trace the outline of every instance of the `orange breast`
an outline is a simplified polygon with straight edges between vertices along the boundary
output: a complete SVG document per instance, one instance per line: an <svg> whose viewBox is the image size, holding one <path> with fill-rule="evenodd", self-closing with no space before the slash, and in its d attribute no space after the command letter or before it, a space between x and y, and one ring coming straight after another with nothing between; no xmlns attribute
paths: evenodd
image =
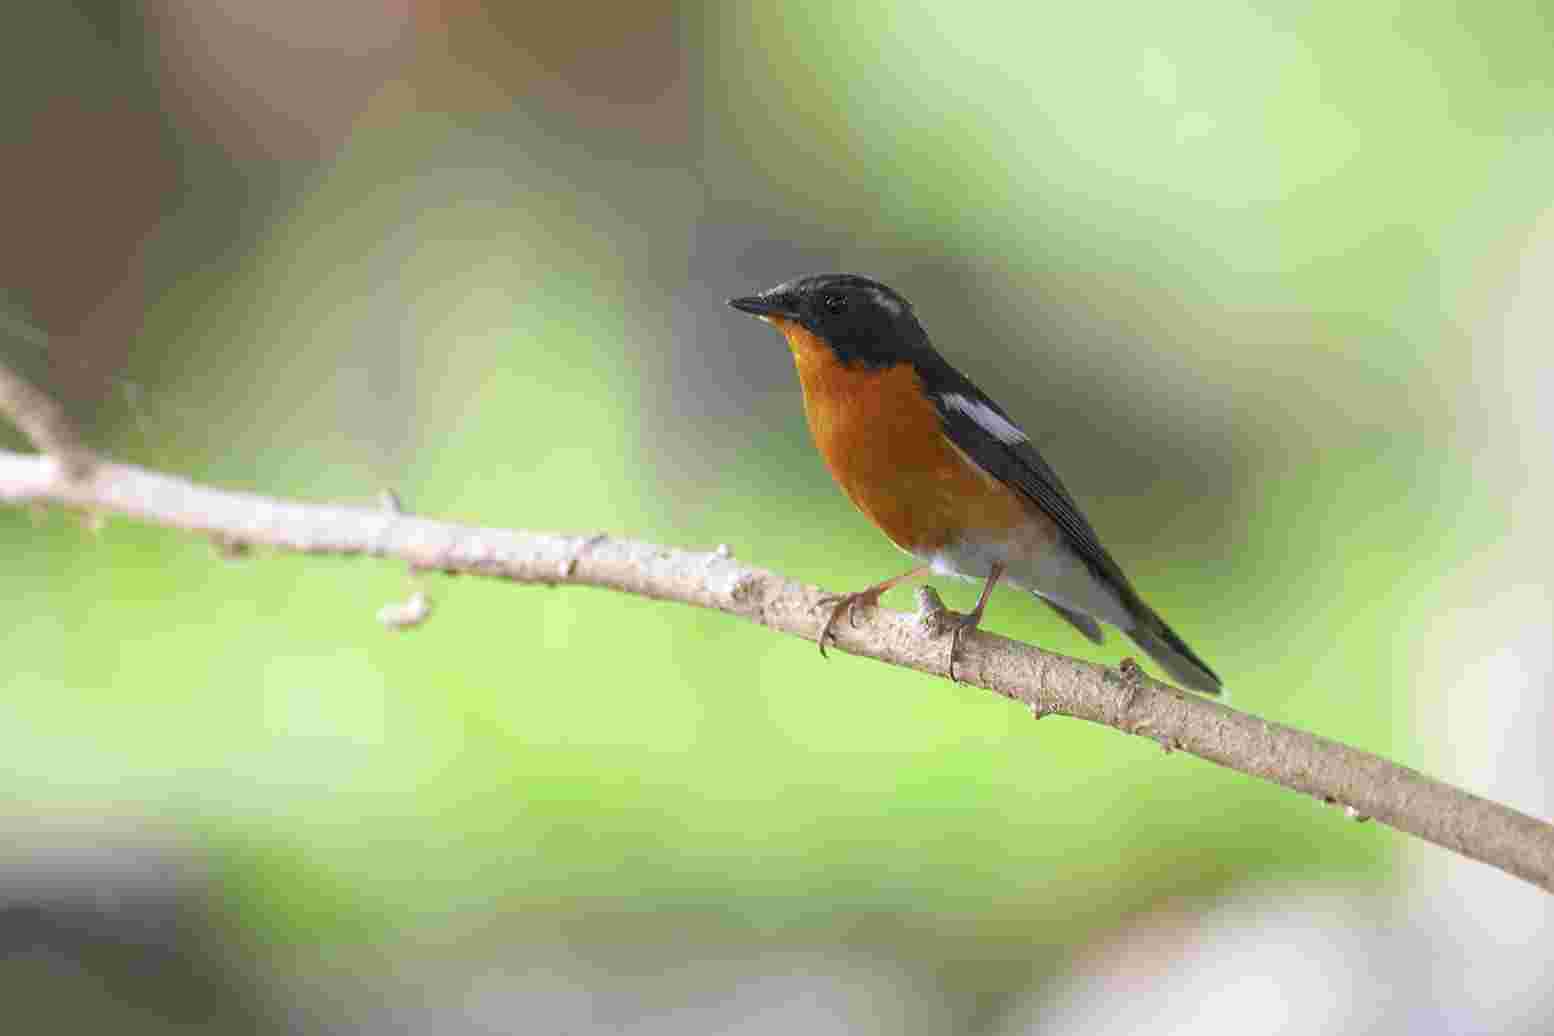
<svg viewBox="0 0 1554 1036"><path fill-rule="evenodd" d="M943 434L935 407L925 396L915 370L907 363L879 370L844 367L826 345L796 323L777 321L792 350L803 390L806 413L814 441L832 475L849 499L901 549L924 556L966 537L997 537L1032 523L1032 510L1023 498L968 460Z"/></svg>

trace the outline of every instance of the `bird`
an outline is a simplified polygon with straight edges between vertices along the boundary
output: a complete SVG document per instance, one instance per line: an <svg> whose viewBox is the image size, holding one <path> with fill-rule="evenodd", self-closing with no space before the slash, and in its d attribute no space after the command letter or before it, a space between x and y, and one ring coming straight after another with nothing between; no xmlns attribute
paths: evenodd
<svg viewBox="0 0 1554 1036"><path fill-rule="evenodd" d="M891 287L859 274L831 273L797 277L757 294L729 299L730 306L774 326L785 339L797 368L807 421L817 450L842 492L890 541L918 562L911 570L858 591L823 599L832 608L817 638L822 655L842 615L855 622L855 609L875 607L886 590L933 573L984 582L972 612L955 616L948 663L951 679L962 638L979 627L993 589L1002 582L1035 595L1094 644L1103 643L1102 622L1128 635L1176 684L1211 696L1222 693L1222 680L1138 594L1052 467L1043 459L1021 424L938 353L909 301Z"/></svg>

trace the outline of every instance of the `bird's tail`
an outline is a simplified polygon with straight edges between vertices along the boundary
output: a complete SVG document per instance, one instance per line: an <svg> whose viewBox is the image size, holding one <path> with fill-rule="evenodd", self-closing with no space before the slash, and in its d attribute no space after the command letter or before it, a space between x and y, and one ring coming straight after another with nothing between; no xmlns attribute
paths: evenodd
<svg viewBox="0 0 1554 1036"><path fill-rule="evenodd" d="M1136 612L1138 620L1133 629L1126 631L1127 635L1145 652L1176 682L1182 686L1209 695L1221 695L1222 684L1219 678L1209 667L1153 610L1140 602Z"/></svg>

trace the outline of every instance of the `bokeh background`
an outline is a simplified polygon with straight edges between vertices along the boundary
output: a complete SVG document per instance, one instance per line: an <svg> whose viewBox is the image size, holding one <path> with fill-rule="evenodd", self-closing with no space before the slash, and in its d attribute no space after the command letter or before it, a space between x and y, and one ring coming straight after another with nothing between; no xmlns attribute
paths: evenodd
<svg viewBox="0 0 1554 1036"><path fill-rule="evenodd" d="M1227 679L1235 705L1399 759L1530 812L1548 814L1554 789L1553 491L1554 23L1548 3L866 3L533 5L457 0L58 2L0 13L0 356L60 395L97 444L119 458L263 493L367 503L392 486L417 513L496 525L621 534L736 555L841 590L896 572L900 558L835 492L808 442L787 350L722 300L804 272L843 268L878 275L912 299L941 349L1023 420L1150 598ZM567 1033L1547 1032L1554 1024L1550 900L1515 880L1285 792L1114 732L1029 715L988 695L841 656L716 615L606 594L410 576L391 564L221 554L204 543L118 521L0 512L0 839L0 978L8 1013L58 1031ZM991 629L1113 663L1127 647L1089 648L1029 598L1000 594ZM424 629L391 636L373 614L419 587L437 606ZM952 606L968 606L976 587L940 584Z"/></svg>

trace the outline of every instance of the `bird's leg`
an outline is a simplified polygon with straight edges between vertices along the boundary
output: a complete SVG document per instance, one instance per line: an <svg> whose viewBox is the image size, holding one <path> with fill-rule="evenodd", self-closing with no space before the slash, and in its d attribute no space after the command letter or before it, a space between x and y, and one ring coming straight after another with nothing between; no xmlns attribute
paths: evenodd
<svg viewBox="0 0 1554 1036"><path fill-rule="evenodd" d="M907 572L869 587L861 592L823 597L820 602L822 606L829 604L833 607L818 639L821 655L825 656L826 641L834 638L833 630L840 616L845 612L853 625L853 610L855 606L875 607L883 594L902 582L922 576L928 572L928 566L920 566Z"/></svg>
<svg viewBox="0 0 1554 1036"><path fill-rule="evenodd" d="M963 634L978 628L991 593L1005 571L1005 564L994 562L974 609L968 614L957 619L953 632L948 665L950 679L956 683L954 668L955 658Z"/></svg>

